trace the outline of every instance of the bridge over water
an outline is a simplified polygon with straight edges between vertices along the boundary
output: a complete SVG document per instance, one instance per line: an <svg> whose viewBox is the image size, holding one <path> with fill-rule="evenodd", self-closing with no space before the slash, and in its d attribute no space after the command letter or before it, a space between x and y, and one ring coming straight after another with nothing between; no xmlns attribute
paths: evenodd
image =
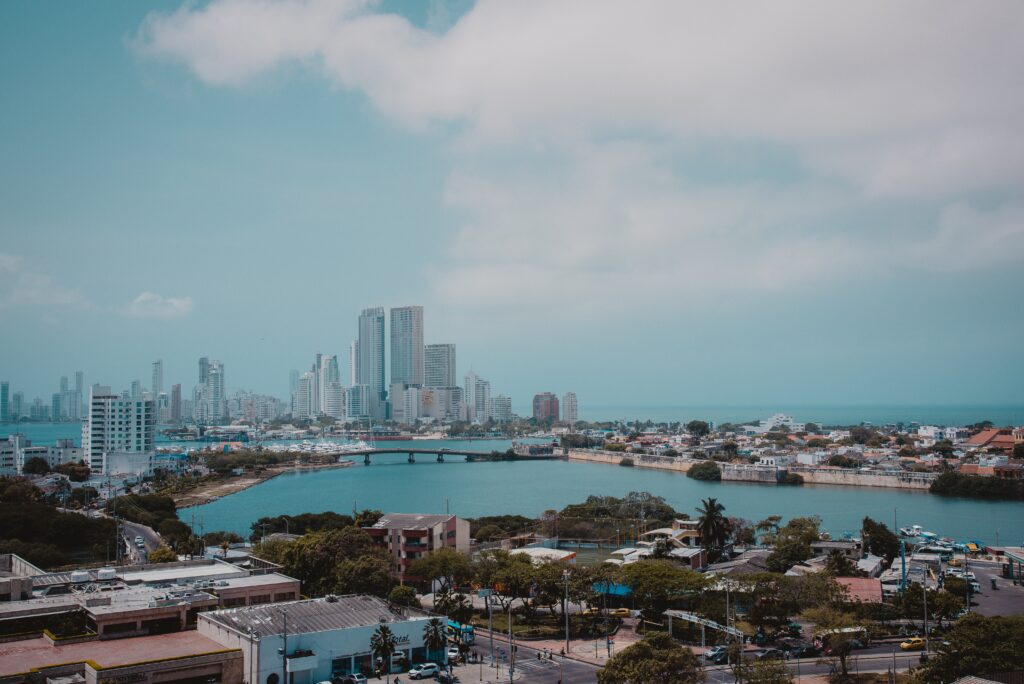
<svg viewBox="0 0 1024 684"><path fill-rule="evenodd" d="M371 456L381 454L406 454L408 463L416 463L416 455L434 456L437 462L441 463L445 461L445 456L464 456L468 462L492 457L495 451L481 451L457 450L444 448L438 449L399 447L389 447L387 448L379 448L365 449L344 453L340 457L352 457L363 456L364 464L371 465ZM548 455L517 455L513 460L549 460L561 458L560 455L552 454Z"/></svg>

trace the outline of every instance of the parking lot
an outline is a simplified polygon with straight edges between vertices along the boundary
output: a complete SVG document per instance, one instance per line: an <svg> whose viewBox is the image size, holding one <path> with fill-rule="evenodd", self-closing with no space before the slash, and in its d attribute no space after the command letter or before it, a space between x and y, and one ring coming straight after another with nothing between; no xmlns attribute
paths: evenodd
<svg viewBox="0 0 1024 684"><path fill-rule="evenodd" d="M969 566L969 570L974 573L981 588L981 594L973 594L971 610L987 616L1000 615L1017 615L1024 614L1024 586L1014 586L1012 581L1002 577L1000 564L972 561ZM996 579L997 589L993 590L991 584L992 577Z"/></svg>

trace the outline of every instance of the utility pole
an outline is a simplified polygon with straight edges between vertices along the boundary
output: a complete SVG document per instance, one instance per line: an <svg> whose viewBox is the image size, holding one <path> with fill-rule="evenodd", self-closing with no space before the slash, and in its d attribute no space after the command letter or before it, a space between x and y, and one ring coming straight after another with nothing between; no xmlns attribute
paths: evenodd
<svg viewBox="0 0 1024 684"><path fill-rule="evenodd" d="M567 655L570 651L570 631L569 608L569 596L568 591L570 574L568 570L563 570L563 577L565 589L565 602L564 606L565 620L565 651Z"/></svg>
<svg viewBox="0 0 1024 684"><path fill-rule="evenodd" d="M929 630L928 621L927 598L927 573L926 573L922 587L923 595L924 617L925 645L925 652L929 652Z"/></svg>
<svg viewBox="0 0 1024 684"><path fill-rule="evenodd" d="M287 614L285 610L281 609L280 611L283 617L283 625L284 623L283 634L282 661L283 675L282 684L288 684L287 661L287 638L288 634L287 625Z"/></svg>

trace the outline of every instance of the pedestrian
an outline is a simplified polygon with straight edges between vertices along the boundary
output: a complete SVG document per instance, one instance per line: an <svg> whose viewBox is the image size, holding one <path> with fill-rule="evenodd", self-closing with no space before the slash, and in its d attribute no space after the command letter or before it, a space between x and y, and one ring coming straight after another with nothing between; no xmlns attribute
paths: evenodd
<svg viewBox="0 0 1024 684"><path fill-rule="evenodd" d="M561 657L564 658L565 656L565 650L563 647L560 652L561 653Z"/></svg>

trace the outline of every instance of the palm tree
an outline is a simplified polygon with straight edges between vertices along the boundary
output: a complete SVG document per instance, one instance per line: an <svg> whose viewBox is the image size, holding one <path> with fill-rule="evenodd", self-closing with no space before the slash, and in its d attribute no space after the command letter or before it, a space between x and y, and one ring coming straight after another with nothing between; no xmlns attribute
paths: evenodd
<svg viewBox="0 0 1024 684"><path fill-rule="evenodd" d="M370 646L371 650L375 656L380 658L383 663L383 667L386 674L388 684L390 684L391 659L397 648L397 639L391 629L386 624L381 624L375 631L370 640Z"/></svg>
<svg viewBox="0 0 1024 684"><path fill-rule="evenodd" d="M424 644L428 653L428 658L432 659L430 654L438 652L444 647L447 642L446 627L439 618L431 618L424 627L423 632Z"/></svg>
<svg viewBox="0 0 1024 684"><path fill-rule="evenodd" d="M773 515L756 523L755 528L758 532L766 533L764 536L769 540L773 540L778 533L779 525L783 516Z"/></svg>
<svg viewBox="0 0 1024 684"><path fill-rule="evenodd" d="M695 509L700 514L697 529L701 536L702 546L708 551L709 561L715 560L728 539L731 532L731 526L728 520L724 515L725 507L714 498L702 499L702 507Z"/></svg>

